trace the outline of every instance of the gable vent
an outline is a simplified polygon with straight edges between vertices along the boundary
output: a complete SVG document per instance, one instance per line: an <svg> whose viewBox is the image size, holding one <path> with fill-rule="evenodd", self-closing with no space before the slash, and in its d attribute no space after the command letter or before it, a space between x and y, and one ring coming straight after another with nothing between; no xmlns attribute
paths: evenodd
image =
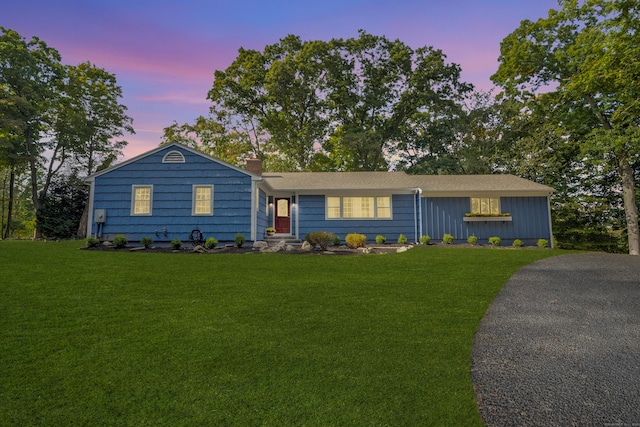
<svg viewBox="0 0 640 427"><path fill-rule="evenodd" d="M162 162L165 163L185 163L185 159L182 153L179 152L174 150L167 153L164 157Z"/></svg>

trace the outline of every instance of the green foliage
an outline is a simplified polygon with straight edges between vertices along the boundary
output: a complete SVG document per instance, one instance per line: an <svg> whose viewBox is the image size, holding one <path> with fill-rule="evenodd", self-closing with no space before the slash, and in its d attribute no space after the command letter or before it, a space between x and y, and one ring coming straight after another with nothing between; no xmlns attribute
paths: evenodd
<svg viewBox="0 0 640 427"><path fill-rule="evenodd" d="M147 249L152 245L153 241L154 240L150 237L142 237L140 241L141 244Z"/></svg>
<svg viewBox="0 0 640 427"><path fill-rule="evenodd" d="M318 245L322 250L326 250L330 243L335 242L336 237L334 233L323 231L316 232L311 232L306 234L305 239L306 241L313 245Z"/></svg>
<svg viewBox="0 0 640 427"><path fill-rule="evenodd" d="M240 248L244 245L246 241L245 236L241 233L237 233L234 239L234 240L236 247Z"/></svg>
<svg viewBox="0 0 640 427"><path fill-rule="evenodd" d="M501 238L497 236L493 236L488 239L489 243L494 246L500 246L501 242Z"/></svg>
<svg viewBox="0 0 640 427"><path fill-rule="evenodd" d="M589 178L595 175L603 182L610 173L614 178L613 185L617 190L610 206L623 206L628 249L630 254L640 254L640 239L638 227L637 182L637 158L640 153L640 131L637 118L640 114L640 81L637 77L637 59L640 55L640 20L637 13L630 13L632 2L601 0L584 1L561 1L559 10L551 10L547 17L534 22L526 20L502 41L499 70L492 76L493 82L502 87L509 100L521 103L520 110L550 128L555 128L554 143L549 145L540 140L541 156L517 156L531 161L538 170L546 170L548 165L564 165L565 172L557 174L561 181L568 182L567 188L572 199L600 195L605 187L597 186L589 188ZM572 156L561 160L563 149L557 150L558 135L564 147L572 147ZM542 128L539 123L533 122L534 128ZM606 229L615 225L609 222Z"/></svg>
<svg viewBox="0 0 640 427"><path fill-rule="evenodd" d="M472 235L467 238L467 242L471 245L476 245L478 241L478 240L477 236Z"/></svg>
<svg viewBox="0 0 640 427"><path fill-rule="evenodd" d="M100 240L96 238L90 237L86 239L86 247L90 248L98 246L100 244Z"/></svg>
<svg viewBox="0 0 640 427"><path fill-rule="evenodd" d="M79 224L88 198L88 188L85 182L80 179L74 174L67 176L61 176L54 179L50 186L46 197L41 201L40 208L37 213L37 225L42 231L43 236L49 239L64 239L75 238L77 233Z"/></svg>
<svg viewBox="0 0 640 427"><path fill-rule="evenodd" d="M115 247L118 248L123 248L127 245L128 241L126 237L124 235L120 234L115 236L112 242Z"/></svg>
<svg viewBox="0 0 640 427"><path fill-rule="evenodd" d="M406 244L408 240L406 236L404 234L400 234L397 241L400 244Z"/></svg>
<svg viewBox="0 0 640 427"><path fill-rule="evenodd" d="M386 243L386 239L385 237L381 235L377 235L375 239L376 243L378 244L382 244Z"/></svg>
<svg viewBox="0 0 640 427"><path fill-rule="evenodd" d="M538 247L545 248L549 246L549 244L548 240L544 239L538 239L537 244Z"/></svg>
<svg viewBox="0 0 640 427"><path fill-rule="evenodd" d="M444 234L443 237L443 243L448 244L452 244L454 240L454 236L450 234Z"/></svg>
<svg viewBox="0 0 640 427"><path fill-rule="evenodd" d="M334 237L334 243L333 241L334 246L340 246L341 242L341 239L337 236Z"/></svg>
<svg viewBox="0 0 640 427"><path fill-rule="evenodd" d="M524 246L524 242L523 241L519 239L515 239L512 244L512 246L517 247L522 247Z"/></svg>
<svg viewBox="0 0 640 427"><path fill-rule="evenodd" d="M171 248L175 250L179 250L181 248L182 244L181 239L177 238L172 239L170 243Z"/></svg>
<svg viewBox="0 0 640 427"><path fill-rule="evenodd" d="M0 322L2 336L2 424L11 426L44 425L255 425L269 419L280 425L307 425L482 426L468 369L474 334L491 302L513 273L530 262L560 254L564 251L500 251L420 247L401 255L315 257L266 254L255 256L216 254L205 262L201 256L113 251L98 254L78 249L77 241L52 243L0 240L0 258L12 271L1 279L2 311ZM233 387L233 398L221 397L219 383ZM341 369L350 372L350 379L336 372L336 354ZM333 404L309 407L309 402L324 402L329 395ZM57 393L33 392L64 389L64 399ZM258 415L247 408L262 408ZM247 381L266 377L269 381Z"/></svg>
<svg viewBox="0 0 640 427"><path fill-rule="evenodd" d="M363 247L366 245L366 235L354 233L350 234L348 234L345 238L346 243L348 247L354 249L358 248Z"/></svg>
<svg viewBox="0 0 640 427"><path fill-rule="evenodd" d="M427 245L430 243L431 239L429 235L422 235L419 240L420 243L426 245Z"/></svg>
<svg viewBox="0 0 640 427"><path fill-rule="evenodd" d="M358 38L304 41L299 36L289 35L275 44L266 46L263 51L240 49L237 57L227 69L215 72L213 86L208 95L216 123L223 125L228 136L237 136L239 129L249 129L238 140L250 141L252 153L265 160L265 170L386 170L388 159L397 154L404 154L408 144L427 150L426 144L445 146L444 137L454 135L449 130L461 113L460 100L471 91L472 86L461 82L459 66L445 62L446 56L439 50L425 46L414 50L405 43L360 31ZM177 125L169 130L175 134L194 133ZM408 141L399 147L389 141Z"/></svg>
<svg viewBox="0 0 640 427"><path fill-rule="evenodd" d="M204 245L206 249L211 249L215 248L218 244L219 243L218 240L213 237L208 237L206 240Z"/></svg>

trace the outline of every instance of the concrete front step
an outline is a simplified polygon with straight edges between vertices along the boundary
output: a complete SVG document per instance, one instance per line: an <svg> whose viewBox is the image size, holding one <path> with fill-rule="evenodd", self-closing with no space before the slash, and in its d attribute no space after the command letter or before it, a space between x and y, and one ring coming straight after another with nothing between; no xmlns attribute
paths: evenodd
<svg viewBox="0 0 640 427"><path fill-rule="evenodd" d="M270 246L276 246L279 242L284 241L288 245L296 246L302 244L302 240L298 239L291 235L275 235L271 236L265 236L264 241Z"/></svg>

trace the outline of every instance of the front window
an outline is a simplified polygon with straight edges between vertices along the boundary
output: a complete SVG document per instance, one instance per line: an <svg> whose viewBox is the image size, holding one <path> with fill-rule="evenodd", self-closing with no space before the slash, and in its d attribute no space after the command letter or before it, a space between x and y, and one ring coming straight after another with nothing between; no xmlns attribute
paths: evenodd
<svg viewBox="0 0 640 427"><path fill-rule="evenodd" d="M490 215L500 215L500 209L499 198L471 198L471 214Z"/></svg>
<svg viewBox="0 0 640 427"><path fill-rule="evenodd" d="M381 197L336 197L326 197L326 204L327 208L326 215L327 219L391 219L391 197L387 196Z"/></svg>
<svg viewBox="0 0 640 427"><path fill-rule="evenodd" d="M209 185L204 186L200 185L194 185L193 188L193 215L213 215L213 186Z"/></svg>
<svg viewBox="0 0 640 427"><path fill-rule="evenodd" d="M131 215L151 215L152 209L152 193L153 187L151 186L134 185L132 189L132 204Z"/></svg>

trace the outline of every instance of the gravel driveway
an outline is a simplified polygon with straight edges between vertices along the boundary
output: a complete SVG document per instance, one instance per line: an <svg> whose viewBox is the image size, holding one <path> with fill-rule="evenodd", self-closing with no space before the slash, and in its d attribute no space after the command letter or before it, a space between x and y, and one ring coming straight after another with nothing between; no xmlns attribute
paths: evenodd
<svg viewBox="0 0 640 427"><path fill-rule="evenodd" d="M488 426L640 426L640 256L588 253L549 258L522 268L508 282L489 308L480 325L473 345L471 374L481 415Z"/></svg>

